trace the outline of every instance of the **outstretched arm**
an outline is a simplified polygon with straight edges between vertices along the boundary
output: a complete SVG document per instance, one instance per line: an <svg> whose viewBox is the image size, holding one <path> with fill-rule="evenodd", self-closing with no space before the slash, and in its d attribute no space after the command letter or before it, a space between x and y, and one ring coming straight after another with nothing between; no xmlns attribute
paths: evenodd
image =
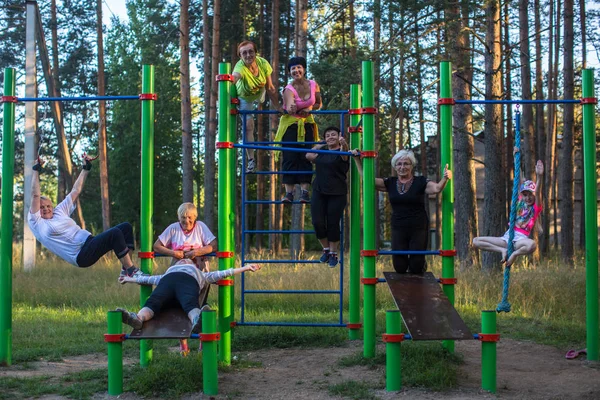
<svg viewBox="0 0 600 400"><path fill-rule="evenodd" d="M272 79L270 75L268 75L266 81L266 90L270 100L271 104L271 108L277 110L281 112L283 111L282 107L279 101L278 94L272 82Z"/></svg>
<svg viewBox="0 0 600 400"><path fill-rule="evenodd" d="M73 187L69 194L71 197L73 203L75 204L78 198L81 193L86 179L92 167L91 161L94 159L85 154L83 156L84 161L84 165L82 170Z"/></svg>
<svg viewBox="0 0 600 400"><path fill-rule="evenodd" d="M430 181L427 184L425 191L426 194L437 194L441 192L445 187L447 183L452 177L452 171L448 169L448 164L446 164L444 170L443 176L441 180L437 183Z"/></svg>
<svg viewBox="0 0 600 400"><path fill-rule="evenodd" d="M33 214L37 213L40 209L40 200L41 196L40 187L39 174L41 170L43 163L39 157L38 158L36 164L32 168L33 170L31 182L31 195L32 195L30 207L30 213Z"/></svg>
<svg viewBox="0 0 600 400"><path fill-rule="evenodd" d="M536 164L535 170L536 172L536 178L535 203L540 207L543 205L542 190L544 167L542 160L538 160Z"/></svg>
<svg viewBox="0 0 600 400"><path fill-rule="evenodd" d="M362 177L363 175L362 161L360 157L360 152L356 149L351 151L352 154L353 152L353 158L358 171L360 176ZM384 183L384 179L380 178L375 178L375 188L377 191L386 192L387 190Z"/></svg>

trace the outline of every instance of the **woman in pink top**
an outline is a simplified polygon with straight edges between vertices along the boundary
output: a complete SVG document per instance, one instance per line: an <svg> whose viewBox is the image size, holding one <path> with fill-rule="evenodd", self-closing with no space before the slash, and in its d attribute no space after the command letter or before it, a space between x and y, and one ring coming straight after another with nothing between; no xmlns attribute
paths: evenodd
<svg viewBox="0 0 600 400"><path fill-rule="evenodd" d="M536 244L534 240L529 237L535 226L539 226L539 222L538 218L542 210L541 183L544 170L542 161L538 160L535 168L537 185L534 181L521 179L520 194L516 206L516 219L514 229L514 250L510 257L506 260L509 237L509 230L501 237L477 237L473 239L473 244L475 248L483 250L499 252L502 254L502 261L506 262L506 266L511 266L519 255L531 254L536 248ZM515 147L514 154L520 150Z"/></svg>
<svg viewBox="0 0 600 400"><path fill-rule="evenodd" d="M296 147L310 149L313 144L301 144L305 142L311 142L318 141L318 132L316 123L310 111L319 110L322 104L319 86L315 81L306 79L306 60L302 57L292 57L287 64L288 70L293 79L292 83L286 86L283 93L284 109L288 112L281 117L275 140L277 142L292 142L293 144L284 143L284 147ZM300 184L302 189L300 200L303 203L310 203L310 198L308 190L312 179L312 174L283 174L282 179L286 189L286 194L282 201L290 204L293 200L294 185ZM282 171L312 171L312 164L308 161L303 153L291 152L283 152Z"/></svg>

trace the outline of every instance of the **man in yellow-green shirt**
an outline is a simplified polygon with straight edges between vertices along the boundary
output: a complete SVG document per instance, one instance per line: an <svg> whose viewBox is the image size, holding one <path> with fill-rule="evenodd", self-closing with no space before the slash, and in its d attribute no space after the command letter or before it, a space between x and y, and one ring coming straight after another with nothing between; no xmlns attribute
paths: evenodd
<svg viewBox="0 0 600 400"><path fill-rule="evenodd" d="M238 54L240 59L236 64L233 71L234 83L236 84L237 94L240 101L239 110L253 111L258 104L264 102L266 93L268 92L272 108L282 111L276 90L271 79L272 68L267 60L257 55L257 47L255 43L245 40L238 45ZM248 117L246 121L247 142L254 142L254 121L253 117ZM247 149L247 155L248 159L246 173L253 173L256 167L253 149Z"/></svg>

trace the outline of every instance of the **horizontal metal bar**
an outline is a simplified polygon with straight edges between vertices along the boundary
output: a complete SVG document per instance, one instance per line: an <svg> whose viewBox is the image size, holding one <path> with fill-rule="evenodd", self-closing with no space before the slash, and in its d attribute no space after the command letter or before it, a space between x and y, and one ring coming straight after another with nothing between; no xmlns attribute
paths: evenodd
<svg viewBox="0 0 600 400"><path fill-rule="evenodd" d="M318 260L265 260L249 260L247 259L242 262L247 263L257 263L278 264L282 264L286 263L293 264L291 263L298 264L317 264L322 263Z"/></svg>
<svg viewBox="0 0 600 400"><path fill-rule="evenodd" d="M108 100L140 100L139 95L131 96L101 96L63 97L43 97L39 98L25 97L21 97L17 98L18 102L32 102L61 101L85 101Z"/></svg>
<svg viewBox="0 0 600 400"><path fill-rule="evenodd" d="M172 257L169 255L163 254L155 252L154 253L154 257ZM209 253L202 256L204 257L215 257L217 253L213 252L211 253Z"/></svg>
<svg viewBox="0 0 600 400"><path fill-rule="evenodd" d="M282 114L277 110L238 110L239 115L244 115L277 114ZM310 114L316 115L321 114L348 114L349 110L320 110L318 111L310 111Z"/></svg>
<svg viewBox="0 0 600 400"><path fill-rule="evenodd" d="M243 233L246 234L313 234L316 232L313 230L309 231L293 230L280 230L282 231L274 230L244 230Z"/></svg>
<svg viewBox="0 0 600 400"><path fill-rule="evenodd" d="M245 144L265 145L282 144L289 143L291 142L273 141L256 141L254 142L246 142L241 144ZM313 142L305 141L304 144L314 145L317 144L327 144L323 141L317 142Z"/></svg>
<svg viewBox="0 0 600 400"><path fill-rule="evenodd" d="M315 171L258 171L250 173L246 173L246 175L311 175L315 173Z"/></svg>
<svg viewBox="0 0 600 400"><path fill-rule="evenodd" d="M242 144L234 144L234 148L252 149L261 150L280 151L284 151L304 153L329 154L352 156L353 154L349 152L334 150L327 150L307 148L276 147L274 146L265 146ZM294 143L298 144L303 142L286 142L290 144Z"/></svg>
<svg viewBox="0 0 600 400"><path fill-rule="evenodd" d="M398 251L378 251L378 255L440 255L440 250L422 251L413 250L409 251L402 251L396 250Z"/></svg>
<svg viewBox="0 0 600 400"><path fill-rule="evenodd" d="M304 203L300 201L284 202L280 200L270 201L272 200L247 200L249 201L244 201L244 204L311 204L309 203Z"/></svg>
<svg viewBox="0 0 600 400"><path fill-rule="evenodd" d="M340 291L330 290L244 290L243 293L246 294L340 294Z"/></svg>
<svg viewBox="0 0 600 400"><path fill-rule="evenodd" d="M455 100L455 104L516 104L514 105L521 104L579 104L582 102L579 100Z"/></svg>
<svg viewBox="0 0 600 400"><path fill-rule="evenodd" d="M377 282L382 283L384 283L388 281L384 278L378 278Z"/></svg>
<svg viewBox="0 0 600 400"><path fill-rule="evenodd" d="M236 322L236 326L282 326L305 327L346 327L346 324L332 323L303 323L281 322Z"/></svg>

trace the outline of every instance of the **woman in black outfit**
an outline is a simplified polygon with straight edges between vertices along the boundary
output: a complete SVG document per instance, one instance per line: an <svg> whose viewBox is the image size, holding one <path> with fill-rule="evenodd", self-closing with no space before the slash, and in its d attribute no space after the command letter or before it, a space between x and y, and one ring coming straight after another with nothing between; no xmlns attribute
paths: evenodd
<svg viewBox="0 0 600 400"><path fill-rule="evenodd" d="M313 183L313 194L311 202L311 212L313 225L318 239L323 247L323 254L319 260L324 263L328 263L333 269L338 263L338 253L340 238L340 221L347 203L347 173L349 169L348 155L307 153L305 157L315 165L315 175ZM324 132L325 144L314 145L313 149L325 149L335 151L348 151L348 146L340 131L337 127L328 127Z"/></svg>
<svg viewBox="0 0 600 400"><path fill-rule="evenodd" d="M413 152L409 150L401 150L391 159L391 164L398 177L375 178L375 187L377 191L387 192L392 209L392 250L410 250L421 251L426 250L428 242L428 231L429 221L425 206L425 194L437 194L441 192L452 177L452 173L446 164L442 180L437 183L430 181L425 176L414 176L414 169L416 160ZM425 255L393 255L393 266L397 273L407 273L422 274L426 271ZM362 176L362 167L359 159L355 158L358 169Z"/></svg>

